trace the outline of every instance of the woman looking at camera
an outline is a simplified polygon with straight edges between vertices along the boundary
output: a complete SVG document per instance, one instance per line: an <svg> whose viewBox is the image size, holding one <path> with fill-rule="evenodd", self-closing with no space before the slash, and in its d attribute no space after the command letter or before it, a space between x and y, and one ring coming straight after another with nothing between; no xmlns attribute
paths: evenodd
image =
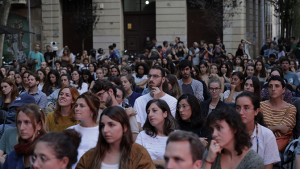
<svg viewBox="0 0 300 169"><path fill-rule="evenodd" d="M208 152L204 154L204 164L201 168L206 169L232 168L238 169L250 169L254 168L259 169L264 169L264 164L263 160L256 152L251 149L251 144L250 137L245 124L243 122L239 113L232 109L228 108L214 111L208 115L206 126L210 129L213 139L211 140Z"/></svg>
<svg viewBox="0 0 300 169"><path fill-rule="evenodd" d="M77 169L87 169L96 168L98 169L105 168L138 169L154 169L155 167L147 150L142 146L134 142L132 136L128 117L124 109L118 106L113 106L105 109L100 116L99 135L96 147L91 149L84 154L80 159L76 168Z"/></svg>

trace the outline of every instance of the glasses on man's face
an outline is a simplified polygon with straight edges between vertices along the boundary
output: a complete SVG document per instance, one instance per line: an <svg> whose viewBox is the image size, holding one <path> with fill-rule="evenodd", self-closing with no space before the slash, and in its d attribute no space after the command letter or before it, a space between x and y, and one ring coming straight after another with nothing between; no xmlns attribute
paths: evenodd
<svg viewBox="0 0 300 169"><path fill-rule="evenodd" d="M149 74L147 75L148 79L152 79L150 78L153 77L153 79L157 79L159 77L163 77L155 74L153 75Z"/></svg>
<svg viewBox="0 0 300 169"><path fill-rule="evenodd" d="M210 88L208 89L212 92L216 92L220 90L222 88Z"/></svg>
<svg viewBox="0 0 300 169"><path fill-rule="evenodd" d="M238 113L242 112L241 111L242 109L245 114L249 112L250 110L254 110L255 109L251 109L247 107L243 108L239 106L235 106L237 107L235 108Z"/></svg>
<svg viewBox="0 0 300 169"><path fill-rule="evenodd" d="M103 91L105 92L99 93L97 94L98 98L102 98L104 93L108 91Z"/></svg>

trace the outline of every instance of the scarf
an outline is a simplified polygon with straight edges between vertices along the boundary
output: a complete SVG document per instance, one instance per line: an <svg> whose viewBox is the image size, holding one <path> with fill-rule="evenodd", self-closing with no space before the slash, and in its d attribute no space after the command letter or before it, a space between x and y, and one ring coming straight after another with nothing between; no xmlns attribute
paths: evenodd
<svg viewBox="0 0 300 169"><path fill-rule="evenodd" d="M34 146L36 142L42 135L40 133L33 141L26 143L20 144L19 142L18 144L14 146L14 150L15 149L17 154L28 155L32 154L34 149Z"/></svg>

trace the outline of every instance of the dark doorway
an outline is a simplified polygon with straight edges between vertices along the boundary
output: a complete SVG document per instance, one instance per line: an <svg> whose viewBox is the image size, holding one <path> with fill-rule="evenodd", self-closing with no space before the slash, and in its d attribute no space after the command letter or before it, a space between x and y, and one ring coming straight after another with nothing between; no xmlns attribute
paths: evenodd
<svg viewBox="0 0 300 169"><path fill-rule="evenodd" d="M62 0L61 2L63 5L63 46L68 46L71 52L75 55L79 54L81 57L83 49L82 48L82 40L76 34L76 33L72 27L71 23L71 19L73 15L76 11L77 9L83 2L82 0L71 0L73 1L66 0ZM85 38L84 48L89 52L93 47L93 38L92 36L86 39ZM84 3L88 3L92 4L92 0L84 0Z"/></svg>
<svg viewBox="0 0 300 169"><path fill-rule="evenodd" d="M146 49L146 40L148 36L151 39L156 37L156 33L155 4L155 0L149 0L147 5L146 3L145 5L145 1L139 0L125 0L123 1L124 13L124 49L128 51L127 52L126 54L130 54L135 55L142 53L143 50Z"/></svg>
<svg viewBox="0 0 300 169"><path fill-rule="evenodd" d="M214 24L206 21L206 19L202 17L204 15L205 9L200 9L200 6L194 4L189 1L187 1L187 9L188 29L188 45L189 47L193 46L193 42L200 42L200 40L204 40L207 44L211 43L215 44L216 42L216 37L223 37L223 29L222 27L215 30L210 26L207 24ZM219 21L222 22L222 19Z"/></svg>

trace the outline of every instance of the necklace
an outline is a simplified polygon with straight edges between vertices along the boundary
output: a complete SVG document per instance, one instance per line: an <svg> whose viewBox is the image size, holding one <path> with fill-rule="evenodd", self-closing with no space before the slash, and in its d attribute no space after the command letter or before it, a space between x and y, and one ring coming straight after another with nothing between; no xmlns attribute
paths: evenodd
<svg viewBox="0 0 300 169"><path fill-rule="evenodd" d="M217 104L215 105L214 105L210 103L210 105L214 110L216 108Z"/></svg>

